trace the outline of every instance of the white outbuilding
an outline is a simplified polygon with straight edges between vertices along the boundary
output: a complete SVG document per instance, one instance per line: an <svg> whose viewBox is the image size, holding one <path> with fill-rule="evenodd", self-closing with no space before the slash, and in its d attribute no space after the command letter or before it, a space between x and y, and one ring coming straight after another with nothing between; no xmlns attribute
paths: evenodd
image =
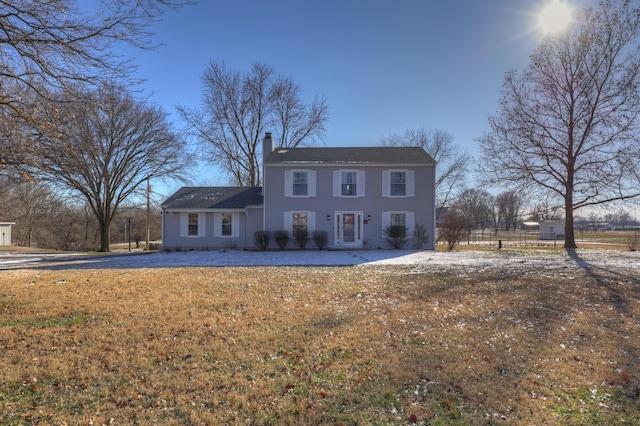
<svg viewBox="0 0 640 426"><path fill-rule="evenodd" d="M556 240L558 239L563 240L565 237L565 225L563 221L539 221L539 240Z"/></svg>
<svg viewBox="0 0 640 426"><path fill-rule="evenodd" d="M12 238L11 235L11 226L15 224L15 222L12 222L5 218L0 216L0 246L7 246L11 245Z"/></svg>

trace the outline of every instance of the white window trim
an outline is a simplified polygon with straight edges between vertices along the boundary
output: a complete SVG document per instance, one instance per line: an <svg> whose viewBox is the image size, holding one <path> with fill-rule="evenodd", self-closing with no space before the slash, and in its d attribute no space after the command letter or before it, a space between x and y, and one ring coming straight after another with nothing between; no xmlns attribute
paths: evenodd
<svg viewBox="0 0 640 426"><path fill-rule="evenodd" d="M339 170L333 170L333 196L343 198L350 198L365 197L365 170L345 169ZM342 195L342 172L356 172L356 195Z"/></svg>
<svg viewBox="0 0 640 426"><path fill-rule="evenodd" d="M382 213L382 235L384 239L384 231L391 223L391 214L405 214L405 225L407 228L407 237L410 237L414 231L415 227L415 212L405 211L386 211Z"/></svg>
<svg viewBox="0 0 640 426"><path fill-rule="evenodd" d="M307 169L293 169L289 170L284 170L284 193L285 197L303 198L314 197L316 196L316 171ZM307 195L293 195L293 172L306 172L308 180L307 183Z"/></svg>
<svg viewBox="0 0 640 426"><path fill-rule="evenodd" d="M391 169L387 170L382 170L382 196L392 198L406 198L415 197L415 170L403 169ZM390 176L392 172L405 172L405 195L390 195L391 181Z"/></svg>
<svg viewBox="0 0 640 426"><path fill-rule="evenodd" d="M316 229L316 212L300 210L295 210L291 211L284 211L284 229L288 231L292 237L293 235L293 214L303 213L307 213L307 230L310 237Z"/></svg>
<svg viewBox="0 0 640 426"><path fill-rule="evenodd" d="M239 226L240 214L237 212L218 212L214 214L214 237L219 238L235 238L239 237ZM232 231L231 235L222 235L222 215L230 213L232 217Z"/></svg>
<svg viewBox="0 0 640 426"><path fill-rule="evenodd" d="M200 238L205 237L206 233L206 213L202 212L180 212L180 236L187 238ZM198 235L188 235L189 219L189 214L198 214Z"/></svg>

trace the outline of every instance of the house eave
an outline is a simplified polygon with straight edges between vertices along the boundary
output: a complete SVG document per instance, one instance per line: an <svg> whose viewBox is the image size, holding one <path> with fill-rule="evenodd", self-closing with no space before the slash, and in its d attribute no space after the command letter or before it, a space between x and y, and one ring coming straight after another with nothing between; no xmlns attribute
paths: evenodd
<svg viewBox="0 0 640 426"><path fill-rule="evenodd" d="M334 162L312 161L284 161L282 162L265 164L265 167L282 167L289 168L292 166L312 166L325 167L346 166L379 167L383 167L387 168L391 167L395 168L418 167L435 167L436 163L392 163L368 162L354 161Z"/></svg>

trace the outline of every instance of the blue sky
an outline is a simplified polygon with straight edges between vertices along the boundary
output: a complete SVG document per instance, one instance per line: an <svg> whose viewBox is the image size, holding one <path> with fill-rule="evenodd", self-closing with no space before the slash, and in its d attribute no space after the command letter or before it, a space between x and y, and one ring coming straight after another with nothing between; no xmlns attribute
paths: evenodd
<svg viewBox="0 0 640 426"><path fill-rule="evenodd" d="M474 155L478 154L476 139L488 130L487 117L496 111L504 73L512 69L523 69L539 36L536 28L538 12L550 0L299 0L219 0L200 0L198 4L167 12L154 28L154 41L163 45L154 51L134 51L130 53L139 67L139 76L146 79L143 90L172 115L175 126L182 126L175 109L176 105L197 106L202 98L201 74L209 61L224 62L232 69L245 70L255 61L270 65L299 84L304 98L309 101L316 95L325 96L330 109L324 146L371 146L382 136L402 132L408 128L442 129L452 134L455 142ZM192 183L199 185L225 185L212 165L201 164ZM175 183L162 191L167 196L180 185ZM585 4L584 0L573 0L574 5Z"/></svg>

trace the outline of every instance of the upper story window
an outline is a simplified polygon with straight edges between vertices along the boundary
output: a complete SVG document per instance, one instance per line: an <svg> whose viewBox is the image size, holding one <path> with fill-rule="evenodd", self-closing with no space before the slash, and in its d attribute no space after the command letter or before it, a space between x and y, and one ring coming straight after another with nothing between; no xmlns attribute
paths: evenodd
<svg viewBox="0 0 640 426"><path fill-rule="evenodd" d="M390 196L406 196L406 172L402 171L391 171L390 174Z"/></svg>
<svg viewBox="0 0 640 426"><path fill-rule="evenodd" d="M415 197L415 170L383 170L382 189L382 195L385 197Z"/></svg>
<svg viewBox="0 0 640 426"><path fill-rule="evenodd" d="M297 196L308 196L308 171L293 171L293 184L292 195Z"/></svg>
<svg viewBox="0 0 640 426"><path fill-rule="evenodd" d="M196 213L189 213L188 218L188 236L198 236L198 221L199 215Z"/></svg>
<svg viewBox="0 0 640 426"><path fill-rule="evenodd" d="M365 170L335 170L333 173L333 197L365 197Z"/></svg>
<svg viewBox="0 0 640 426"><path fill-rule="evenodd" d="M357 196L357 176L355 171L349 171L347 172L341 172L341 196Z"/></svg>
<svg viewBox="0 0 640 426"><path fill-rule="evenodd" d="M312 170L285 170L284 179L284 195L290 197L314 197L316 194L316 172Z"/></svg>

